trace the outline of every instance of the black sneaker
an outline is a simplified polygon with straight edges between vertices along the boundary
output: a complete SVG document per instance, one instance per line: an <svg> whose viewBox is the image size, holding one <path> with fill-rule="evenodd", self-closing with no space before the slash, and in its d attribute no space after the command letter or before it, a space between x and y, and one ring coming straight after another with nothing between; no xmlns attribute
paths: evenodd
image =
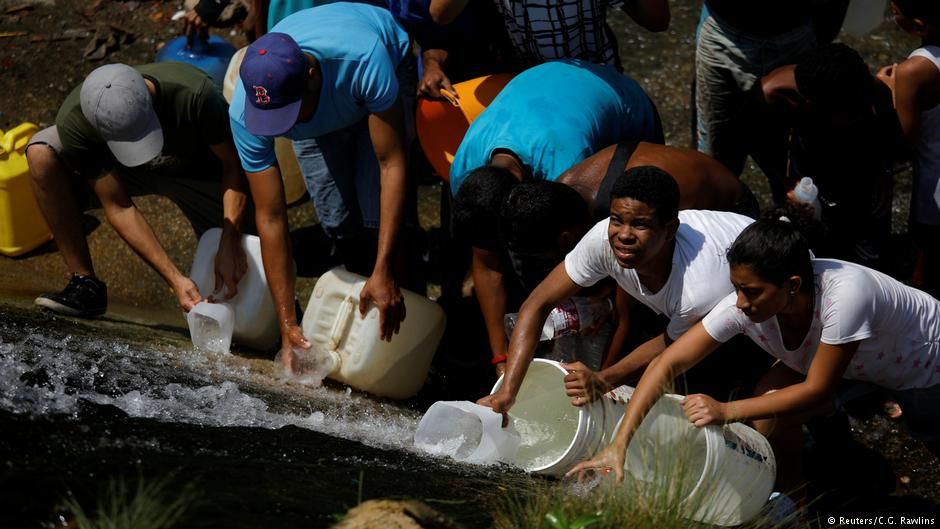
<svg viewBox="0 0 940 529"><path fill-rule="evenodd" d="M34 300L35 305L45 308L57 313L71 316L88 317L98 316L104 314L107 308L107 289L106 284L94 277L73 274L69 282L62 292L42 294Z"/></svg>

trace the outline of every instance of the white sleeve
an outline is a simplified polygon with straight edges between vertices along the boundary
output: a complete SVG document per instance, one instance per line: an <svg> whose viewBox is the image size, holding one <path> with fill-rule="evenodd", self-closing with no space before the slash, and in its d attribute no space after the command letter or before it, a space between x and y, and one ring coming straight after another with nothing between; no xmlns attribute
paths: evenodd
<svg viewBox="0 0 940 529"><path fill-rule="evenodd" d="M747 317L736 307L736 293L731 293L724 298L701 320L706 331L712 338L721 343L725 343L735 336L744 332Z"/></svg>
<svg viewBox="0 0 940 529"><path fill-rule="evenodd" d="M873 315L873 303L869 294L873 285L868 285L845 281L841 281L824 287L821 297L821 309L822 329L820 341L827 344L836 345L849 343L872 337L873 332L871 319Z"/></svg>
<svg viewBox="0 0 940 529"><path fill-rule="evenodd" d="M609 250L609 244L607 240L607 225L609 218L599 222L590 230L585 235L572 251L565 256L565 269L570 278L578 285L582 287L589 287L610 275L608 269L606 255Z"/></svg>
<svg viewBox="0 0 940 529"><path fill-rule="evenodd" d="M684 310L680 310L670 315L670 319L666 329L666 334L670 339L675 340L683 334L701 319L701 315L694 312L691 307Z"/></svg>

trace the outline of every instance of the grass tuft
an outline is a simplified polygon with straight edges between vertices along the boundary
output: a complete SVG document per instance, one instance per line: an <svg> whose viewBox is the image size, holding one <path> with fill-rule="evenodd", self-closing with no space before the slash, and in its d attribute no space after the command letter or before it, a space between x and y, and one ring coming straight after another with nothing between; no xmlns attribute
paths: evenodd
<svg viewBox="0 0 940 529"><path fill-rule="evenodd" d="M105 490L100 496L92 516L73 497L64 502L78 528L83 529L170 529L179 525L196 501L195 483L190 483L179 489L169 489L172 482L172 475L152 481L137 478L136 485L131 485L122 477L111 478Z"/></svg>

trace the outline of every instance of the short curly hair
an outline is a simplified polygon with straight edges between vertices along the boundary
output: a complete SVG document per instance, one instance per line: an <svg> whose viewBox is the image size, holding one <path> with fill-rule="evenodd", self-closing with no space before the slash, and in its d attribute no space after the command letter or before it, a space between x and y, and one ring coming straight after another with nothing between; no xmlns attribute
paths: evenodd
<svg viewBox="0 0 940 529"><path fill-rule="evenodd" d="M495 250L499 245L499 218L504 201L512 189L521 183L508 169L486 165L473 170L459 188L454 199L452 223L454 236L476 247Z"/></svg>
<svg viewBox="0 0 940 529"><path fill-rule="evenodd" d="M679 206L679 190L675 179L668 173L659 167L651 166L639 166L627 170L617 177L611 191L611 201L622 198L630 198L644 203L653 209L658 220L664 224L677 218Z"/></svg>

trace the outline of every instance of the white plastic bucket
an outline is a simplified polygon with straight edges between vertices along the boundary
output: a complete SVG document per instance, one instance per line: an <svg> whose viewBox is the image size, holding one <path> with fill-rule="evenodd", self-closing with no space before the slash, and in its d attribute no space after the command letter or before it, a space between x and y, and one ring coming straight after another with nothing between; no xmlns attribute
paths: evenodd
<svg viewBox="0 0 940 529"><path fill-rule="evenodd" d="M478 464L493 464L498 462L513 463L520 444L520 437L513 427L502 428L502 416L491 409L468 401L440 401L433 404L422 417L414 437L415 446L431 454L451 456L455 460Z"/></svg>
<svg viewBox="0 0 940 529"><path fill-rule="evenodd" d="M187 313L187 321L194 347L201 350L224 354L229 352L233 333L235 316L231 306L226 303L211 303L203 301L197 304Z"/></svg>
<svg viewBox="0 0 940 529"><path fill-rule="evenodd" d="M417 393L423 385L445 328L445 314L438 304L418 294L402 289L407 318L401 322L399 333L394 335L389 343L379 339L379 309L371 304L364 317L359 313L359 296L367 278L347 271L342 268L334 268L321 276L317 281L303 317L302 328L306 338L335 357L338 366L328 377L376 395L397 399L409 398Z"/></svg>
<svg viewBox="0 0 940 529"><path fill-rule="evenodd" d="M257 236L243 235L241 241L246 258L247 269L237 286L238 292L236 296L228 301L235 313L235 322L233 332L233 341L253 349L266 350L272 348L279 340L280 332L272 298L268 286L262 262L260 240ZM199 241L190 272L190 277L197 285L202 296L207 297L212 294L215 286L214 262L222 232L221 228L213 228L206 231Z"/></svg>
<svg viewBox="0 0 940 529"><path fill-rule="evenodd" d="M733 423L722 426L713 425L697 428L687 418L680 404L681 396L668 394L658 400L635 433L626 453L625 468L627 474L646 482L669 480L670 486L680 488L677 492L686 511L685 516L699 522L723 526L739 525L752 519L758 515L772 491L776 475L776 461L769 442L760 433L741 423Z"/></svg>
<svg viewBox="0 0 940 529"><path fill-rule="evenodd" d="M558 362L536 358L529 366L513 406L509 412L511 422L520 435L521 442L514 464L530 472L561 477L576 464L592 456L606 445L613 428L622 414L607 397L580 407L573 406L565 392L564 379L567 372ZM503 380L502 376L493 388L493 394L501 387Z"/></svg>

